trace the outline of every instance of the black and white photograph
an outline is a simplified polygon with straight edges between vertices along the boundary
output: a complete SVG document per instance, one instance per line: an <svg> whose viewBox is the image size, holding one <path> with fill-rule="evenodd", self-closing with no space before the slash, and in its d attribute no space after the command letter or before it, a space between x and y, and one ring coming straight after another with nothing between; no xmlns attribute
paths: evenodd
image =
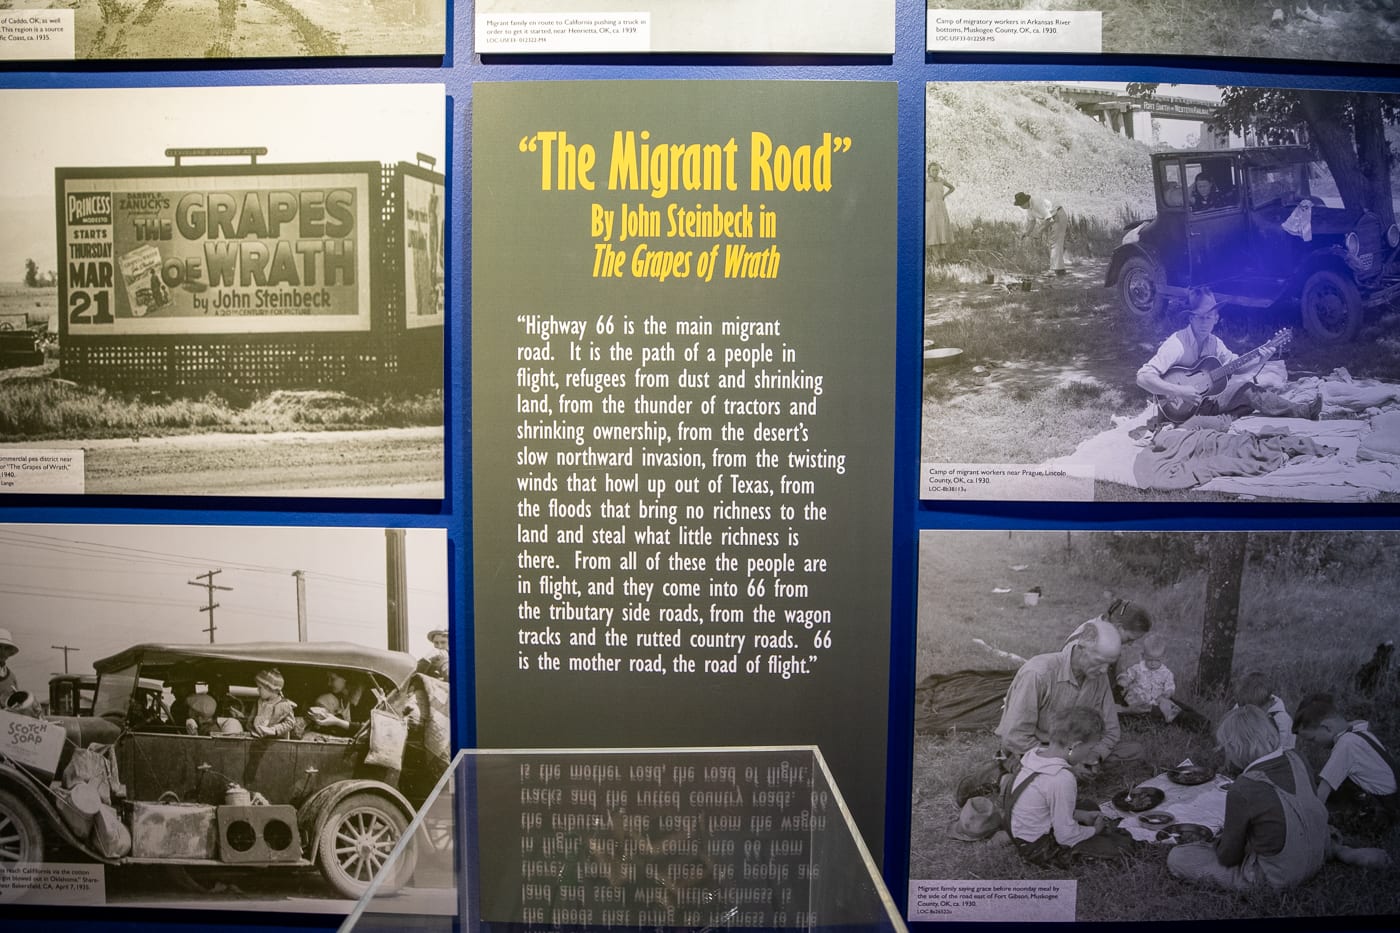
<svg viewBox="0 0 1400 933"><path fill-rule="evenodd" d="M448 560L445 531L429 529L0 524L0 588L7 609L0 628L0 902L346 913L375 877L448 764L450 755ZM422 887L431 881L435 842L425 833L399 861ZM439 881L450 887L450 857Z"/></svg>
<svg viewBox="0 0 1400 933"><path fill-rule="evenodd" d="M1020 52L1070 51L1088 53L1188 56L1223 56L1241 58L1394 63L1400 53L1400 2L1393 0L1076 0L927 0L929 51Z"/></svg>
<svg viewBox="0 0 1400 933"><path fill-rule="evenodd" d="M1400 493L1400 230L1395 220L1400 99L1392 95L1260 87L1094 83L1056 84L957 82L926 85L925 231L921 494L926 499L1229 501L1256 499L1332 502L1388 501Z"/></svg>
<svg viewBox="0 0 1400 933"><path fill-rule="evenodd" d="M27 126L0 154L0 492L441 498L444 490L444 337L446 318L445 97L442 85L0 90L0 114Z"/></svg>
<svg viewBox="0 0 1400 933"><path fill-rule="evenodd" d="M0 7L0 59L96 60L269 59L388 56L441 56L446 49L447 7L445 0L259 0L211 3L198 0L137 0L127 3L98 0L6 0Z"/></svg>
<svg viewBox="0 0 1400 933"><path fill-rule="evenodd" d="M743 53L891 54L895 46L895 0L478 0L474 5L474 43L478 54L637 53L686 52Z"/></svg>
<svg viewBox="0 0 1400 933"><path fill-rule="evenodd" d="M910 863L910 919L1008 921L1226 921L1239 918L1385 916L1400 910L1393 868L1400 852L1394 748L1400 743L1400 683L1393 657L1400 533L1363 531L1221 532L1008 531L923 531L920 535Z"/></svg>

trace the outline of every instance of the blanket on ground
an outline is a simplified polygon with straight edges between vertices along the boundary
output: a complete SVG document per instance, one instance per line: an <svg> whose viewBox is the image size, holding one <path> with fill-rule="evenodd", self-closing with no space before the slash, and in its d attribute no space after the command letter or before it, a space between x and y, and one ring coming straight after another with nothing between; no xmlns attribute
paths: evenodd
<svg viewBox="0 0 1400 933"><path fill-rule="evenodd" d="M1284 394L1303 402L1320 393L1324 401L1322 421L1252 416L1230 422L1224 419L1195 419L1182 426L1160 428L1158 444L1146 429L1155 409L1150 403L1135 415L1116 419L1113 427L1083 442L1072 454L1048 462L1046 466L1092 472L1096 479L1137 488L1190 489L1247 496L1333 502L1368 501L1385 492L1400 493L1400 384L1354 378L1342 368L1324 377L1307 377L1288 384Z"/></svg>
<svg viewBox="0 0 1400 933"><path fill-rule="evenodd" d="M1134 474L1137 487L1164 490L1194 488L1221 476L1258 476L1278 470L1298 456L1324 457L1336 452L1306 437L1294 435L1285 430L1281 433L1265 434L1184 426L1158 430L1147 447L1140 452L1134 462Z"/></svg>

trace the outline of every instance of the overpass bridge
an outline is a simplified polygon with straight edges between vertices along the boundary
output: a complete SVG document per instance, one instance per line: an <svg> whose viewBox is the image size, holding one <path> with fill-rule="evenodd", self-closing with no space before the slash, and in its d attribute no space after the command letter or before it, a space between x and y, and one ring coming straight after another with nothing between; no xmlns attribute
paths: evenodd
<svg viewBox="0 0 1400 933"><path fill-rule="evenodd" d="M1209 121L1217 104L1196 99L1158 94L1145 98L1135 98L1122 91L1067 85L1052 85L1047 89L1123 137L1141 141L1149 145L1153 143L1152 126L1153 119L1168 119L1191 122L1199 126L1199 148L1206 149L1228 148L1230 141L1228 134L1213 127Z"/></svg>

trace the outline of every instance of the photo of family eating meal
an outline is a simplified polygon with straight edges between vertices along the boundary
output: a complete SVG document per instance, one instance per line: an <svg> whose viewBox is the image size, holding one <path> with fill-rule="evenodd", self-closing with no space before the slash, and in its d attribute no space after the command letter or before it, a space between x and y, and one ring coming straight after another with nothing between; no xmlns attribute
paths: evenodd
<svg viewBox="0 0 1400 933"><path fill-rule="evenodd" d="M1074 921L1190 920L1288 916L1382 916L1400 911L1391 871L1400 855L1400 796L1394 750L1400 742L1400 673L1393 665L1393 604L1399 596L1400 533L1361 531L1224 532L1012 531L923 531L920 544L910 863L910 919Z"/></svg>

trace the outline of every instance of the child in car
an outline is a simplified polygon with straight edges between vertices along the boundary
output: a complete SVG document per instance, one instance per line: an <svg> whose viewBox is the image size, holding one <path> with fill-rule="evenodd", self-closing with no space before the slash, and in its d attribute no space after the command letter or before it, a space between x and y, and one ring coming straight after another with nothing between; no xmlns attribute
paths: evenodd
<svg viewBox="0 0 1400 933"><path fill-rule="evenodd" d="M285 682L281 672L273 667L258 672L255 677L259 698L253 717L251 731L255 736L280 738L289 735L297 725L294 703L282 694Z"/></svg>

